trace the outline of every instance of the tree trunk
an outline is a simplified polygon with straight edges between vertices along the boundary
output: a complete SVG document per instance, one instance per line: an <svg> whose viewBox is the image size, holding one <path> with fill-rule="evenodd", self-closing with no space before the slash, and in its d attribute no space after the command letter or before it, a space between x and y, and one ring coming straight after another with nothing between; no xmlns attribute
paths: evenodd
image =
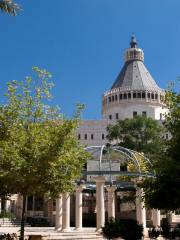
<svg viewBox="0 0 180 240"><path fill-rule="evenodd" d="M23 195L23 204L22 211L21 222L20 237L19 239L22 240L24 240L24 232L25 218L25 213L26 201L26 197L27 196Z"/></svg>

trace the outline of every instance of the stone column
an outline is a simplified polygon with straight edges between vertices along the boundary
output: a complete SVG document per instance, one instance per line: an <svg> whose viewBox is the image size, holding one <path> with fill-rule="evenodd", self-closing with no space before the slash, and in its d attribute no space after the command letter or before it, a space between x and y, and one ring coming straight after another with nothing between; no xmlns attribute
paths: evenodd
<svg viewBox="0 0 180 240"><path fill-rule="evenodd" d="M62 194L60 194L58 198L56 200L56 221L55 230L59 231L60 230L62 229Z"/></svg>
<svg viewBox="0 0 180 240"><path fill-rule="evenodd" d="M101 176L97 176L99 177L95 177L96 185L96 225L97 229L96 229L97 231L101 229L104 225L105 219L105 214L104 197L104 189L105 177Z"/></svg>
<svg viewBox="0 0 180 240"><path fill-rule="evenodd" d="M108 197L108 218L112 218L111 217L115 218L115 193L116 187L114 186L109 186L107 187Z"/></svg>
<svg viewBox="0 0 180 240"><path fill-rule="evenodd" d="M62 197L62 231L68 231L70 228L70 194L68 193L64 193Z"/></svg>
<svg viewBox="0 0 180 240"><path fill-rule="evenodd" d="M77 230L81 230L82 228L82 192L83 188L82 186L78 186L76 189L76 204L75 208L76 206L75 213L75 225Z"/></svg>
<svg viewBox="0 0 180 240"><path fill-rule="evenodd" d="M152 209L152 218L153 226L156 227L160 227L160 210L156 209Z"/></svg>
<svg viewBox="0 0 180 240"><path fill-rule="evenodd" d="M142 225L145 230L146 228L146 211L144 203L142 198L143 194L143 189L139 188L137 188L136 193L136 218L138 222L138 223Z"/></svg>

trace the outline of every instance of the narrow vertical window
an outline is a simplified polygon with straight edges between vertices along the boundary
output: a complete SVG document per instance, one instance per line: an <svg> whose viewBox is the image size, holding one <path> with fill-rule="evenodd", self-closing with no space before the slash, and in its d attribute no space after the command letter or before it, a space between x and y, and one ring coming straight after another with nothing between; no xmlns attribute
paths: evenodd
<svg viewBox="0 0 180 240"><path fill-rule="evenodd" d="M162 113L160 113L160 120L162 120Z"/></svg>
<svg viewBox="0 0 180 240"><path fill-rule="evenodd" d="M112 120L112 115L109 115L109 120Z"/></svg>
<svg viewBox="0 0 180 240"><path fill-rule="evenodd" d="M142 98L145 98L145 92L142 92Z"/></svg>
<svg viewBox="0 0 180 240"><path fill-rule="evenodd" d="M146 111L143 111L142 114L142 116L146 117L147 115Z"/></svg>
<svg viewBox="0 0 180 240"><path fill-rule="evenodd" d="M134 111L133 113L133 117L136 117L137 115L137 111Z"/></svg>
<svg viewBox="0 0 180 240"><path fill-rule="evenodd" d="M87 140L87 134L85 134L84 137L85 140Z"/></svg>
<svg viewBox="0 0 180 240"><path fill-rule="evenodd" d="M104 134L102 134L102 140L104 140Z"/></svg>
<svg viewBox="0 0 180 240"><path fill-rule="evenodd" d="M93 140L94 139L94 135L92 133L91 135L91 140Z"/></svg>
<svg viewBox="0 0 180 240"><path fill-rule="evenodd" d="M120 114L116 113L116 119L119 119L119 115Z"/></svg>
<svg viewBox="0 0 180 240"><path fill-rule="evenodd" d="M80 140L81 139L81 135L79 133L78 135L78 139Z"/></svg>

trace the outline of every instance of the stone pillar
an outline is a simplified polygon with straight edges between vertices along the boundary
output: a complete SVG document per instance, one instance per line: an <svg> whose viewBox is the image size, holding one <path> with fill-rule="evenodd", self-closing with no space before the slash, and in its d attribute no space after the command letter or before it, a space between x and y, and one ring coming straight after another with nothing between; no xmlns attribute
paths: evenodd
<svg viewBox="0 0 180 240"><path fill-rule="evenodd" d="M56 219L55 230L59 231L60 230L62 229L62 194L60 194L58 198L56 200Z"/></svg>
<svg viewBox="0 0 180 240"><path fill-rule="evenodd" d="M64 193L62 197L62 231L68 231L70 228L70 194L68 193Z"/></svg>
<svg viewBox="0 0 180 240"><path fill-rule="evenodd" d="M136 193L136 218L138 222L138 223L142 225L145 230L146 228L146 211L144 203L142 198L143 194L143 189L139 188L137 188Z"/></svg>
<svg viewBox="0 0 180 240"><path fill-rule="evenodd" d="M77 230L81 230L82 228L82 192L83 188L82 186L78 186L76 189L76 204L75 208L76 206L75 213L75 226Z"/></svg>
<svg viewBox="0 0 180 240"><path fill-rule="evenodd" d="M156 227L160 227L160 210L156 209L152 209L152 218L153 226Z"/></svg>
<svg viewBox="0 0 180 240"><path fill-rule="evenodd" d="M114 186L109 186L108 188L107 186L108 198L108 218L112 218L111 217L115 218L115 193L116 187Z"/></svg>
<svg viewBox="0 0 180 240"><path fill-rule="evenodd" d="M96 185L96 225L97 229L96 229L97 231L101 229L104 225L105 219L105 214L104 197L104 189L105 177L101 176L97 176L99 177L95 177Z"/></svg>

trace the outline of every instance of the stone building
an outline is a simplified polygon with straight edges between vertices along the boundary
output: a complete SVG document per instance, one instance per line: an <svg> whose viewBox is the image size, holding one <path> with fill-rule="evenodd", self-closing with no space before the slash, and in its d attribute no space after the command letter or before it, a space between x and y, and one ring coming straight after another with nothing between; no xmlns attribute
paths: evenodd
<svg viewBox="0 0 180 240"><path fill-rule="evenodd" d="M116 79L112 85L111 89L105 92L102 97L102 119L98 121L88 120L83 120L80 125L78 131L78 137L81 142L86 145L102 145L107 142L106 137L106 129L107 125L113 123L119 119L132 118L137 115L143 115L159 121L163 120L165 115L167 111L166 105L164 103L164 97L165 91L159 87L149 72L144 64L144 53L142 49L138 48L136 39L133 34L130 44L130 48L126 49L124 55L124 65Z"/></svg>
<svg viewBox="0 0 180 240"><path fill-rule="evenodd" d="M102 119L98 120L82 120L79 125L77 131L77 135L80 142L86 146L101 146L107 143L106 135L107 135L106 129L108 124L113 123L120 119L132 118L138 115L146 116L159 121L163 120L168 110L164 102L164 97L165 91L159 87L147 69L144 64L144 53L142 49L138 48L134 34L131 38L130 47L124 51L124 65L116 79L112 85L111 89L105 92L102 97ZM55 221L58 223L56 211L62 203L60 200L56 201L51 201L41 198L33 196L28 196L26 207L27 213L27 217L32 218L37 218L46 219L51 225L55 225ZM95 200L92 191L85 190L83 196L83 204L84 222L88 219L91 213L92 218L96 215L97 208L96 207L97 202ZM75 213L76 211L75 198L82 200L81 197L82 189L76 191L76 194L71 196L71 208L69 214L71 213L71 220L72 224L75 224L75 215L79 216L79 212ZM20 197L18 197L7 204L7 209L13 212L19 218L22 201ZM120 198L120 194L116 196L116 208L108 210L109 206L107 200L112 194L111 189L106 191L105 200L105 208L107 212L111 211L112 215L116 209L116 215L119 215L119 209L118 199ZM129 211L134 207L121 204L121 210ZM102 214L102 219L96 221L102 221L104 216ZM95 184L99 184L98 179ZM101 210L104 205L100 206ZM66 204L70 204L66 200ZM63 224L68 224L67 221ZM157 211L153 213L156 215ZM92 225L95 223L92 221Z"/></svg>

